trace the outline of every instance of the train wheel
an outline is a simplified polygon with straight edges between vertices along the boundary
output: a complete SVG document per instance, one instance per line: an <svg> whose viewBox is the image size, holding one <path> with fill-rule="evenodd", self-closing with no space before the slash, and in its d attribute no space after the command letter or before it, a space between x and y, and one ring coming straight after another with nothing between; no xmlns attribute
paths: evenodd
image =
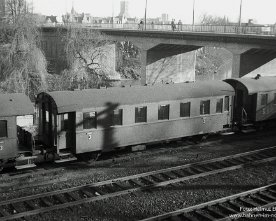
<svg viewBox="0 0 276 221"><path fill-rule="evenodd" d="M78 160L84 161L87 162L97 161L101 154L101 152L89 152L87 153L78 154L77 156Z"/></svg>

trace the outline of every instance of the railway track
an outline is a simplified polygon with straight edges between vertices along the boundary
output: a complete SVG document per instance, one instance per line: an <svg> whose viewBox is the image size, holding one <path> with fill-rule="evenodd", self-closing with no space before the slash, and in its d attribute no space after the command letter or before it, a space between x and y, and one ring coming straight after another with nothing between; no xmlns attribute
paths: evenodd
<svg viewBox="0 0 276 221"><path fill-rule="evenodd" d="M261 220L263 218L270 218L271 221L273 217L276 218L276 183L270 185L251 190L208 202L193 206L161 215L141 220L142 221L160 221L164 220L169 221L185 221L216 220L223 221L240 218L260 218L257 220Z"/></svg>
<svg viewBox="0 0 276 221"><path fill-rule="evenodd" d="M135 155L139 154L139 152L129 152L124 151L111 155L109 154L101 156L99 161L87 162L76 161L70 162L65 162L66 166L63 166L63 164L52 164L48 165L42 167L28 168L0 174L0 194L23 189L28 188L33 188L41 186L49 185L54 184L58 182L66 182L68 179L50 179L44 180L44 176L52 173L56 174L65 170L73 168L73 169L79 166L81 167L83 163L85 163L85 167L90 166L94 168L98 165L104 163L113 163L115 159L117 162L129 158L130 154ZM158 148L154 147L150 149L147 149L151 152L143 152L143 156L152 155L158 151L158 153L168 152L168 148ZM187 140L188 141L182 141L180 145L177 143L172 144L174 150L176 149L175 144L179 148L183 149L190 148L193 143ZM33 177L39 176L40 178L38 181L36 178L35 182L29 182L22 185L22 179L35 178ZM203 145L208 145L216 143L221 140L214 140L212 141L204 142ZM1 179L5 179L6 181L1 183Z"/></svg>
<svg viewBox="0 0 276 221"><path fill-rule="evenodd" d="M11 173L1 174L0 178L5 180L6 181L0 183L0 193L6 193L7 191L14 190L18 190L26 188L42 186L43 185L52 184L62 180L61 179L57 179L51 180L47 179L46 181L44 177L46 176L46 175L62 173L62 172L65 168L60 167L56 168L50 167L52 168L36 168L32 170L28 169L23 171L16 171ZM35 181L36 182L23 184L24 181L21 180L24 180L28 179L35 179Z"/></svg>
<svg viewBox="0 0 276 221"><path fill-rule="evenodd" d="M125 177L100 182L87 185L79 186L67 189L54 191L5 201L0 202L0 220L9 220L19 218L23 218L27 220L29 216L64 208L117 196L132 193L139 191L144 191L168 185L176 185L183 181L197 178L209 175L237 169L251 165L276 160L276 146L267 148L215 159L164 169L143 173Z"/></svg>

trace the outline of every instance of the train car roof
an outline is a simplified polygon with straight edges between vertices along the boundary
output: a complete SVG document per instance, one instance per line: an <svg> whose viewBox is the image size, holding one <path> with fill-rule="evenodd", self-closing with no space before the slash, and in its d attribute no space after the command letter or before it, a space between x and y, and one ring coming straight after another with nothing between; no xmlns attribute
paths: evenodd
<svg viewBox="0 0 276 221"><path fill-rule="evenodd" d="M122 87L116 87L104 89L93 89L73 91L61 91L49 92L48 94L52 97L56 104L58 113L63 113L75 111L93 107L104 107L111 104L118 105L128 105L148 103L173 100L181 100L187 98L194 98L227 95L234 95L234 90L232 86L222 81L207 81L188 83L179 83L166 85L146 86L139 86L120 88Z"/></svg>
<svg viewBox="0 0 276 221"><path fill-rule="evenodd" d="M34 110L33 105L30 100L25 94L18 93L14 93L12 94L0 94L0 115L1 117L8 116L20 116L32 114L34 113Z"/></svg>
<svg viewBox="0 0 276 221"><path fill-rule="evenodd" d="M276 90L276 77L260 77L258 78L240 78L226 79L225 81L235 87L234 85L238 83L242 84L247 90L249 95L260 92L267 92L271 91Z"/></svg>

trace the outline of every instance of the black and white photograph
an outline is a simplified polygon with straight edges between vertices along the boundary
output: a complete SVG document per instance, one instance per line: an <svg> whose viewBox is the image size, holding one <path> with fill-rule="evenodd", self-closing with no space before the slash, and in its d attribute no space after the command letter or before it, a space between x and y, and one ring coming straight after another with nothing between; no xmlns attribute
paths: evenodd
<svg viewBox="0 0 276 221"><path fill-rule="evenodd" d="M276 12L276 0L14 0L0 0L0 221L12 220L17 221L213 221L240 220L276 221Z"/></svg>

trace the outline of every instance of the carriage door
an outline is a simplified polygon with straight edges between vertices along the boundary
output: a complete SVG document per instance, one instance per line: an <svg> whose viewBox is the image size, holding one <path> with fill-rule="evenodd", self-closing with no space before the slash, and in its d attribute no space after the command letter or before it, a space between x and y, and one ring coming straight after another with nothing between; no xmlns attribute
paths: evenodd
<svg viewBox="0 0 276 221"><path fill-rule="evenodd" d="M239 88L236 93L236 100L235 104L236 102L235 108L236 110L235 119L239 121L240 123L242 119L242 114L243 102L243 98L244 94L243 90L239 90Z"/></svg>
<svg viewBox="0 0 276 221"><path fill-rule="evenodd" d="M69 112L71 113L65 113L58 115L59 120L58 133L58 149L61 150L69 150L74 152L75 144L75 135L76 137L75 128L75 113L73 112Z"/></svg>
<svg viewBox="0 0 276 221"><path fill-rule="evenodd" d="M246 103L244 104L246 112L247 112L248 120L250 121L255 120L256 103L257 98L256 95L257 94L252 94L254 95L248 95L246 98Z"/></svg>

